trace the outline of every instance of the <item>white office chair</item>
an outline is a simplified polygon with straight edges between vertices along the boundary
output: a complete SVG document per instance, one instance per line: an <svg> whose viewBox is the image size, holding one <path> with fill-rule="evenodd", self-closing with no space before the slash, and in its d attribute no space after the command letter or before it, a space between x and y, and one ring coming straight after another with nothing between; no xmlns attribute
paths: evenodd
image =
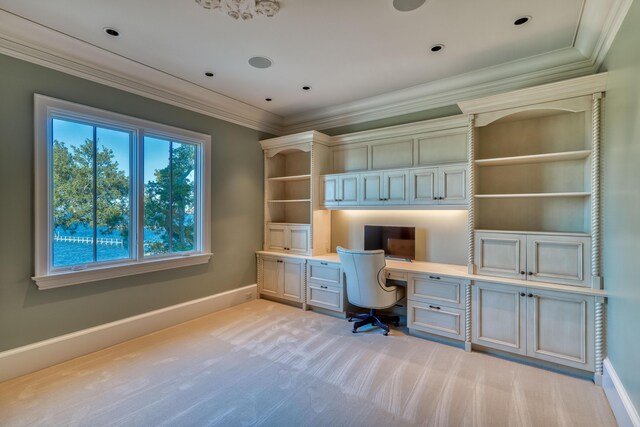
<svg viewBox="0 0 640 427"><path fill-rule="evenodd" d="M337 251L346 276L346 285L348 301L355 306L371 309L368 314L359 314L348 312L347 316L351 322L354 318L359 319L354 325L352 332L356 333L359 327L369 324L380 327L386 336L389 332L389 327L385 322L393 323L399 327L399 316L376 316L376 309L383 309L395 306L402 296L396 286L387 287L384 275L385 261L383 250L363 251L348 250L338 246Z"/></svg>

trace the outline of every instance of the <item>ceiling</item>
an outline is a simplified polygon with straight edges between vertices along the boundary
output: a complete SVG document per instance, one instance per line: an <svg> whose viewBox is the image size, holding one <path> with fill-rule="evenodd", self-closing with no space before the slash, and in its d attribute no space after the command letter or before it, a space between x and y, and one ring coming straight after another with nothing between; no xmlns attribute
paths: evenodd
<svg viewBox="0 0 640 427"><path fill-rule="evenodd" d="M193 0L0 0L0 9L151 68L150 72L161 72L284 118L308 114L325 109L428 83L527 58L536 58L569 49L576 51L576 58L583 58L576 49L576 39L587 18L594 20L593 12L585 13L585 6L598 0L428 0L422 7L410 12L395 11L390 0L281 0L281 11L273 18L259 16L250 21L234 20L217 11L205 10ZM266 56L274 62L270 69L258 69L250 67L247 60L254 55ZM529 14L533 19L521 27L513 26L514 19ZM103 31L104 26L116 28L122 35L117 38L108 37ZM437 43L445 44L445 50L433 54L428 48ZM206 70L215 73L215 77L205 77ZM310 91L301 90L304 85L312 86Z"/></svg>

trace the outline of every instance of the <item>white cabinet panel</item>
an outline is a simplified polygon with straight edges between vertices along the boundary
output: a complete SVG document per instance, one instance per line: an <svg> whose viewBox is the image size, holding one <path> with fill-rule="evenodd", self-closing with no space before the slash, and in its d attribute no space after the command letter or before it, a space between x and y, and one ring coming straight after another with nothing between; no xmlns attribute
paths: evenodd
<svg viewBox="0 0 640 427"><path fill-rule="evenodd" d="M361 147L345 148L340 148L332 150L333 170L336 173L359 171L368 169L368 146L359 146Z"/></svg>
<svg viewBox="0 0 640 427"><path fill-rule="evenodd" d="M340 187L339 197L339 205L344 206L358 205L358 174L352 174L350 175L343 175L340 180L339 189Z"/></svg>
<svg viewBox="0 0 640 427"><path fill-rule="evenodd" d="M527 239L527 258L528 280L556 283L589 287L591 283L590 269L591 259L590 237L565 236L529 235Z"/></svg>
<svg viewBox="0 0 640 427"><path fill-rule="evenodd" d="M502 233L491 233L477 232L475 236L476 245L475 256L475 262L478 270L478 274L523 279L525 278L527 241L525 235Z"/></svg>
<svg viewBox="0 0 640 427"><path fill-rule="evenodd" d="M436 193L438 189L438 168L426 168L424 169L415 169L410 171L410 204L421 205L429 205L438 204Z"/></svg>
<svg viewBox="0 0 640 427"><path fill-rule="evenodd" d="M360 205L384 205L383 196L383 177L381 173L373 172L375 173L360 174L360 184L361 192Z"/></svg>
<svg viewBox="0 0 640 427"><path fill-rule="evenodd" d="M319 307L335 311L343 311L344 307L344 298L343 290L340 288L314 283L313 282L308 284L307 291L307 304L313 306Z"/></svg>
<svg viewBox="0 0 640 427"><path fill-rule="evenodd" d="M309 240L310 226L288 226L289 242L288 241L287 251L292 253L301 254L307 254L309 251Z"/></svg>
<svg viewBox="0 0 640 427"><path fill-rule="evenodd" d="M371 169L407 168L413 166L413 138L402 139L390 140L376 143L371 145Z"/></svg>
<svg viewBox="0 0 640 427"><path fill-rule="evenodd" d="M472 328L473 334L473 343L518 354L526 354L526 289L517 287L480 282L476 282L473 288L473 324Z"/></svg>
<svg viewBox="0 0 640 427"><path fill-rule="evenodd" d="M333 264L321 261L308 261L308 279L311 281L334 286L341 286L342 282L341 277L341 269L340 264Z"/></svg>
<svg viewBox="0 0 640 427"><path fill-rule="evenodd" d="M528 354L533 357L574 367L593 371L594 367L593 353L594 317L594 297L535 290L529 290L527 301L528 319L527 335L528 339Z"/></svg>
<svg viewBox="0 0 640 427"><path fill-rule="evenodd" d="M384 172L383 177L383 193L385 201L385 205L401 205L409 203L408 180L409 174L407 170L401 170L403 171Z"/></svg>
<svg viewBox="0 0 640 427"><path fill-rule="evenodd" d="M267 224L267 250L284 251L287 246L287 226L275 224Z"/></svg>
<svg viewBox="0 0 640 427"><path fill-rule="evenodd" d="M339 176L328 175L330 176L322 176L322 198L323 196L322 203L325 206L338 206L338 186Z"/></svg>
<svg viewBox="0 0 640 427"><path fill-rule="evenodd" d="M304 261L294 260L284 260L283 265L284 274L283 279L283 287L282 296L283 298L295 301L301 301L304 281Z"/></svg>
<svg viewBox="0 0 640 427"><path fill-rule="evenodd" d="M431 333L451 338L460 340L464 339L464 321L465 317L464 310L449 307L409 300L407 311L407 325L409 329Z"/></svg>
<svg viewBox="0 0 640 427"><path fill-rule="evenodd" d="M439 189L440 204L455 205L465 204L468 203L467 178L467 167L463 166L453 166L449 167L439 167Z"/></svg>
<svg viewBox="0 0 640 427"><path fill-rule="evenodd" d="M262 259L262 281L260 289L260 293L265 295L278 296L280 292L279 286L281 273L280 270L281 260L273 258L265 258Z"/></svg>
<svg viewBox="0 0 640 427"><path fill-rule="evenodd" d="M463 280L431 275L418 275L410 274L407 285L407 298L411 300L437 303L459 308L464 308L464 303L462 296Z"/></svg>

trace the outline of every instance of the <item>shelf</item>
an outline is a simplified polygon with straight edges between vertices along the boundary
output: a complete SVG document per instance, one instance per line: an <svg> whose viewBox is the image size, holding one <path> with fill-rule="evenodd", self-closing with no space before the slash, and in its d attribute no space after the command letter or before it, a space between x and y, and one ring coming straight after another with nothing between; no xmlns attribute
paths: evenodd
<svg viewBox="0 0 640 427"><path fill-rule="evenodd" d="M541 163L559 161L563 161L580 160L588 158L591 154L591 150L581 150L577 151L574 151L521 156L484 159L476 160L475 162L479 167L488 166L516 165L521 164L526 164Z"/></svg>
<svg viewBox="0 0 640 427"><path fill-rule="evenodd" d="M267 200L268 203L298 203L307 202L307 203L311 201L311 199L294 199L290 200Z"/></svg>
<svg viewBox="0 0 640 427"><path fill-rule="evenodd" d="M540 198L563 197L582 197L584 198L592 196L590 192L566 192L562 193L527 193L505 194L478 194L474 196L477 198Z"/></svg>
<svg viewBox="0 0 640 427"><path fill-rule="evenodd" d="M309 223L292 222L280 221L276 221L272 222L267 222L268 225L278 225L297 226L308 226L311 224Z"/></svg>
<svg viewBox="0 0 640 427"><path fill-rule="evenodd" d="M268 181L286 182L293 181L303 181L308 180L312 177L311 176L310 174L304 174L306 175L285 176L270 178L268 178Z"/></svg>
<svg viewBox="0 0 640 427"><path fill-rule="evenodd" d="M548 231L531 231L515 230L493 229L475 229L474 232L493 233L520 234L531 235L543 235L566 236L591 237L591 233L577 232L570 232Z"/></svg>

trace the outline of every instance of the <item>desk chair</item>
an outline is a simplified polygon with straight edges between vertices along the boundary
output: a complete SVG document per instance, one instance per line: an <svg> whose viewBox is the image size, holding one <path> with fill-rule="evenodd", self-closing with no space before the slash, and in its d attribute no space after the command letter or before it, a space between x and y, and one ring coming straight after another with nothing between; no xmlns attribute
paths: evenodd
<svg viewBox="0 0 640 427"><path fill-rule="evenodd" d="M359 327L370 324L382 328L384 336L389 334L389 326L385 323L393 323L399 327L399 316L378 316L375 310L389 308L394 306L403 297L396 286L387 287L384 275L385 264L384 251L380 250L362 251L348 250L338 246L337 251L346 276L347 299L351 304L371 310L368 314L359 314L347 312L350 323L354 318L360 320L354 323L352 332L356 333Z"/></svg>

